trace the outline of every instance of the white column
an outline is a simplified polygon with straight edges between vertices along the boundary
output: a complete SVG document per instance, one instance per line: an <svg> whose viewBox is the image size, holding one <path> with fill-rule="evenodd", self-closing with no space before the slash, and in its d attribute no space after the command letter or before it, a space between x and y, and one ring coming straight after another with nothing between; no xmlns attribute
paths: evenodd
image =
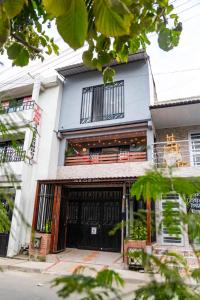
<svg viewBox="0 0 200 300"><path fill-rule="evenodd" d="M153 157L153 150L154 136L152 127L152 123L150 122L148 122L147 137L147 159L148 161L152 161Z"/></svg>
<svg viewBox="0 0 200 300"><path fill-rule="evenodd" d="M41 79L39 75L36 75L36 76L34 80L34 84L32 94L32 100L36 102L37 104L38 102L40 92L41 84Z"/></svg>
<svg viewBox="0 0 200 300"><path fill-rule="evenodd" d="M21 221L21 217L19 212L21 197L21 189L17 189L15 195L15 200L13 213L11 225L9 240L8 247L7 255L8 257L12 257L18 253L21 247L19 242L20 238Z"/></svg>
<svg viewBox="0 0 200 300"><path fill-rule="evenodd" d="M61 142L60 144L59 153L58 165L60 166L64 166L65 158L65 150L66 150L68 145L68 141L64 138Z"/></svg>

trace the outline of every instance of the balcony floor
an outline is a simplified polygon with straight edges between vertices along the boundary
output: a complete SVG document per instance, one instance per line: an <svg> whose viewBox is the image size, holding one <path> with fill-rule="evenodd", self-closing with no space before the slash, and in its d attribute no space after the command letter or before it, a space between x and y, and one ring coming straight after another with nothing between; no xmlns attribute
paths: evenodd
<svg viewBox="0 0 200 300"><path fill-rule="evenodd" d="M96 178L107 178L130 177L136 177L144 175L145 171L151 168L151 162L147 161L143 161L145 162L132 162L116 163L104 164L84 165L66 166L62 166L58 167L57 174L57 179L74 179L81 178L79 179Z"/></svg>

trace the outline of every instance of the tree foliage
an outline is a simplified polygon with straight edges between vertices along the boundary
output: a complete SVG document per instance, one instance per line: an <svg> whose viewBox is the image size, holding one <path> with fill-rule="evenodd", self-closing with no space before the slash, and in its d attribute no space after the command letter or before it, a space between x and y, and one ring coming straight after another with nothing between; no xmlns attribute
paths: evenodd
<svg viewBox="0 0 200 300"><path fill-rule="evenodd" d="M104 269L98 272L91 268L87 268L87 271L90 271L91 275L84 275L85 268L80 267L75 270L73 274L68 276L64 276L57 278L53 281L53 286L62 286L58 291L58 295L63 298L67 298L74 293L79 294L82 300L100 300L107 299L111 296L114 296L115 299L121 299L119 289L119 288L124 286L124 280L119 276L117 272L109 269ZM113 287L114 284L118 287Z"/></svg>
<svg viewBox="0 0 200 300"><path fill-rule="evenodd" d="M0 43L1 51L6 50L9 57L15 65L24 66L32 59L39 58L43 59L44 53L51 54L53 51L58 54L58 48L55 44L53 39L48 36L44 28L51 27L52 21L55 21L58 31L63 39L71 48L76 49L82 47L86 42L88 45L88 50L83 53L83 62L88 66L102 71L103 66L107 65L109 67L104 69L104 81L111 81L114 74L109 65L113 59L119 62L126 62L128 59L128 55L136 53L139 49L144 48L150 43L148 34L154 32L158 33L158 41L159 45L163 50L168 51L178 45L180 35L182 27L177 15L173 12L174 6L167 0L62 0L15 0L13 6L13 1L9 0L5 0L0 2Z"/></svg>

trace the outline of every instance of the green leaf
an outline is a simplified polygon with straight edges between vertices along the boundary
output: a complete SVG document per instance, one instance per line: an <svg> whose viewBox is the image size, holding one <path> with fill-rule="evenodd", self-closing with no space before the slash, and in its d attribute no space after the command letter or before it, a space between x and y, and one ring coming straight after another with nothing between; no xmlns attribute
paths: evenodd
<svg viewBox="0 0 200 300"><path fill-rule="evenodd" d="M130 11L126 5L126 4L122 2L124 1L116 0L118 1L114 0L109 0L109 1L111 8L113 8L117 13L124 14L129 14L130 12Z"/></svg>
<svg viewBox="0 0 200 300"><path fill-rule="evenodd" d="M191 275L199 284L200 282L200 269L196 269L194 270L193 270Z"/></svg>
<svg viewBox="0 0 200 300"><path fill-rule="evenodd" d="M29 61L29 53L27 49L23 48L20 52L17 57L13 62L13 64L17 66L21 66L22 67L27 65Z"/></svg>
<svg viewBox="0 0 200 300"><path fill-rule="evenodd" d="M8 46L7 52L9 59L15 59L23 48L24 47L20 44L15 42L16 43L13 43L9 48Z"/></svg>
<svg viewBox="0 0 200 300"><path fill-rule="evenodd" d="M20 66L24 66L28 64L29 60L29 53L27 49L23 46L21 44L14 42L7 50L8 57L13 60L13 65Z"/></svg>
<svg viewBox="0 0 200 300"><path fill-rule="evenodd" d="M0 49L6 41L9 35L10 29L9 20L6 13L5 12L2 5L0 5Z"/></svg>
<svg viewBox="0 0 200 300"><path fill-rule="evenodd" d="M132 17L131 13L121 14L117 12L113 8L109 3L108 1L104 0L95 0L94 3L94 8L95 22L97 30L106 36L118 36L127 35L129 34Z"/></svg>
<svg viewBox="0 0 200 300"><path fill-rule="evenodd" d="M82 59L84 64L88 67L91 68L93 68L92 60L93 58L93 52L89 50L85 51L84 51L82 55Z"/></svg>
<svg viewBox="0 0 200 300"><path fill-rule="evenodd" d="M171 32L170 29L165 28L163 29L159 32L158 43L161 49L165 50L163 51L168 51L172 49L173 48Z"/></svg>
<svg viewBox="0 0 200 300"><path fill-rule="evenodd" d="M103 72L103 77L104 83L111 82L113 82L113 78L115 74L116 73L114 69L109 67L106 67Z"/></svg>
<svg viewBox="0 0 200 300"><path fill-rule="evenodd" d="M112 55L111 57L110 53L102 51L102 52L99 53L98 58L98 62L103 66L109 64L112 59Z"/></svg>
<svg viewBox="0 0 200 300"><path fill-rule="evenodd" d="M67 7L65 11L65 16L59 17L57 19L57 27L58 31L66 43L68 43L73 49L79 48L83 45L87 35L88 22L87 19L87 11L86 6L84 0L72 0L67 2Z"/></svg>
<svg viewBox="0 0 200 300"><path fill-rule="evenodd" d="M43 3L45 8L48 13L56 17L60 16L65 15L65 11L67 10L67 6L69 6L69 2L71 2L71 0L56 0L58 1L52 0L43 0Z"/></svg>
<svg viewBox="0 0 200 300"><path fill-rule="evenodd" d="M23 7L26 1L24 0L5 0L4 3L4 7L8 16L10 17L8 18L12 18L19 14Z"/></svg>

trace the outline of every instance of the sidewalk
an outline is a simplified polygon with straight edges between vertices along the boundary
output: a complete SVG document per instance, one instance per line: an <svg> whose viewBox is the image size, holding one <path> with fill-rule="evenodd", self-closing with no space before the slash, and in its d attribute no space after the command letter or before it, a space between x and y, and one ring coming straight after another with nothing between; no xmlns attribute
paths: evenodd
<svg viewBox="0 0 200 300"><path fill-rule="evenodd" d="M72 273L76 268L81 266L85 267L94 268L98 271L106 267L98 264L91 264L89 263L81 264L74 261L67 261L59 260L52 262L36 262L32 261L13 258L0 258L0 268L2 271L5 270L22 271L21 272L35 273L48 274L59 276L68 275ZM148 274L114 268L114 270L118 272L126 282L144 283L149 281L149 277ZM83 274L90 275L95 274L90 269L86 269Z"/></svg>

